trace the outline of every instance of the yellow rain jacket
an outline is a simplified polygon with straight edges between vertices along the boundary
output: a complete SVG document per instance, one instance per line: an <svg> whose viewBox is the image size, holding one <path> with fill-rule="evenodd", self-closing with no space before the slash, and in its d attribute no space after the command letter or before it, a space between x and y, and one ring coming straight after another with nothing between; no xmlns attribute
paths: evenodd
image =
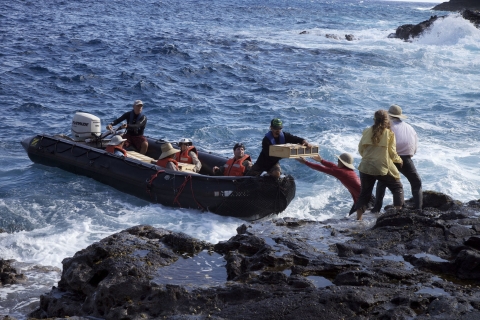
<svg viewBox="0 0 480 320"><path fill-rule="evenodd" d="M393 163L401 163L403 162L396 151L396 142L394 133L389 129L385 129L378 144L374 145L372 142L373 131L371 126L363 131L362 137L358 146L358 151L362 157L361 163L359 165L358 170L363 173L371 175L390 175L397 179L400 179L399 171Z"/></svg>

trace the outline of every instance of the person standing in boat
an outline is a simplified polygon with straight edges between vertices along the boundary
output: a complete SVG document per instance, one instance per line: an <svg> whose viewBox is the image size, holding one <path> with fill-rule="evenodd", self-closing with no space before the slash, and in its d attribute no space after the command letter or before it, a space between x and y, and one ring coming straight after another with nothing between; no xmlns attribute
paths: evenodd
<svg viewBox="0 0 480 320"><path fill-rule="evenodd" d="M161 147L162 152L159 158L156 162L155 164L158 166L168 169L176 171L180 170L179 169L177 160L175 160L175 155L180 152L180 150L173 148L173 146L169 143L164 143Z"/></svg>
<svg viewBox="0 0 480 320"><path fill-rule="evenodd" d="M142 154L146 154L148 147L148 142L144 135L144 130L146 126L147 122L147 117L142 113L143 107L143 102L140 100L135 100L133 106L133 110L125 113L119 118L107 125L106 130L112 130L113 126L118 124L125 120L127 123L122 125L121 128L126 128L126 132L123 136L123 138L127 139L126 146L133 145L138 152Z"/></svg>
<svg viewBox="0 0 480 320"><path fill-rule="evenodd" d="M311 148L312 146L303 138L282 131L283 127L283 123L281 119L275 118L271 120L270 131L266 133L262 141L262 150L257 160L247 175L252 176L256 176L261 175L265 170L271 177L279 178L282 172L279 163L280 158L269 156L269 149L270 145L284 144L289 143L296 144L300 144Z"/></svg>
<svg viewBox="0 0 480 320"><path fill-rule="evenodd" d="M175 160L182 163L194 164L193 172L198 173L201 169L202 165L198 157L198 153L196 149L191 140L186 138L182 138L178 143L180 148L180 152L175 155Z"/></svg>
<svg viewBox="0 0 480 320"><path fill-rule="evenodd" d="M360 172L361 190L359 198L356 204L357 216L357 220L361 220L366 208L376 181L383 181L393 194L394 205L396 209L401 209L404 201L404 197L403 186L400 180L399 172L395 164L400 167L403 165L403 161L397 153L395 135L390 129L390 122L388 114L386 110L377 110L374 115L374 124L363 131L361 139L358 146L358 151L362 158L361 162L358 168Z"/></svg>
<svg viewBox="0 0 480 320"><path fill-rule="evenodd" d="M228 159L223 168L219 168L218 166L214 166L213 169L214 175L235 176L243 176L247 171L251 169L252 163L250 156L247 154L245 154L245 146L241 143L236 143L233 148L234 158Z"/></svg>
<svg viewBox="0 0 480 320"><path fill-rule="evenodd" d="M127 157L127 153L125 149L123 149L123 146L126 140L127 139L123 139L120 135L115 135L110 141L107 145L106 150L107 152L112 153L115 155L120 156Z"/></svg>
<svg viewBox="0 0 480 320"><path fill-rule="evenodd" d="M313 169L330 175L338 179L345 186L352 196L353 201L353 205L349 213L350 216L355 210L355 204L360 196L361 186L360 179L354 170L355 168L353 164L353 157L348 153L343 153L337 157L338 159L336 166L333 162L325 161L319 154L311 158L321 164L318 164L307 161L302 157L295 159L300 163L304 164Z"/></svg>

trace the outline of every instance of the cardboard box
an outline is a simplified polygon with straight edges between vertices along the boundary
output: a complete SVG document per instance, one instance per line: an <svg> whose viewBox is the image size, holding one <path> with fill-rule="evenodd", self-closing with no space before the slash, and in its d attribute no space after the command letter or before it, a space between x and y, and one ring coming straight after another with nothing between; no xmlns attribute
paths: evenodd
<svg viewBox="0 0 480 320"><path fill-rule="evenodd" d="M287 158L310 157L318 154L319 150L319 146L312 146L311 148L298 144L280 144L278 145L271 145L269 148L269 155L274 157Z"/></svg>

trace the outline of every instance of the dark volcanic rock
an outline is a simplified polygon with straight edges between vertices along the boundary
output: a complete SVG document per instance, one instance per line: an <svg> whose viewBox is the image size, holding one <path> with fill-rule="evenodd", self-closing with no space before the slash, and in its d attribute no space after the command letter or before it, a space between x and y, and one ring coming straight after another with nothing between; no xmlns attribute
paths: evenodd
<svg viewBox="0 0 480 320"><path fill-rule="evenodd" d="M461 11L465 9L476 10L480 10L480 2L477 0L450 0L450 1L439 4L432 8L433 10L446 11Z"/></svg>
<svg viewBox="0 0 480 320"><path fill-rule="evenodd" d="M80 316L107 319L366 319L477 319L480 315L480 227L479 213L471 203L467 206L445 195L426 191L424 200L425 210L389 210L377 219L373 228L365 228L363 224L347 224L352 229L341 229L345 222L337 223L334 231L324 223L287 218L253 223L239 227L235 236L214 246L182 234L146 226L135 227L110 236L64 260L62 278L51 292L42 296L39 309L33 313L34 317L55 317ZM174 278L164 283L158 278L187 257L195 258L207 251L222 255L226 271L220 284L210 280L208 285L195 285L178 284ZM318 238L326 248L318 247Z"/></svg>
<svg viewBox="0 0 480 320"><path fill-rule="evenodd" d="M418 37L420 35L427 29L440 17L435 16L431 16L430 19L424 21L420 23L415 25L411 24L406 24L401 26L396 29L395 36L388 36L402 39L403 40L407 40ZM443 17L445 16L441 17L439 18L445 18Z"/></svg>
<svg viewBox="0 0 480 320"><path fill-rule="evenodd" d="M430 17L431 18L415 25L413 24L406 24L401 26L397 28L395 33L388 36L390 38L399 38L403 40L407 41L420 36L427 30L428 30L435 21L439 19L443 19L447 16L439 16L435 15ZM467 9L462 12L463 18L472 22L478 29L480 25L480 13L472 11Z"/></svg>
<svg viewBox="0 0 480 320"><path fill-rule="evenodd" d="M11 284L15 284L20 282L24 282L27 278L22 274L17 274L17 270L10 264L16 260L6 260L0 259L0 288L4 285Z"/></svg>

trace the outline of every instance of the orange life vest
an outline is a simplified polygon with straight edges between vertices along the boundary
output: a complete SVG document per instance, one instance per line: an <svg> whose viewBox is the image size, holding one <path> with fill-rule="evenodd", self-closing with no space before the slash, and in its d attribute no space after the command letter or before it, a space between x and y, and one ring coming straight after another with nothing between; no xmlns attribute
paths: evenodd
<svg viewBox="0 0 480 320"><path fill-rule="evenodd" d="M176 161L189 164L193 164L193 160L190 156L189 154L192 149L194 153L198 155L198 153L195 147L193 146L189 146L186 150L175 154L175 160L178 160Z"/></svg>
<svg viewBox="0 0 480 320"><path fill-rule="evenodd" d="M127 151L122 148L118 146L111 145L107 145L106 150L108 152L114 154L115 152L115 150L117 150L121 151L124 155L124 157L127 157Z"/></svg>
<svg viewBox="0 0 480 320"><path fill-rule="evenodd" d="M235 161L235 158L228 159L225 165L224 166L224 176L243 176L245 172L246 168L243 164L243 162L247 160L251 161L250 156L246 154L241 158Z"/></svg>
<svg viewBox="0 0 480 320"><path fill-rule="evenodd" d="M166 158L157 160L156 165L159 166L166 168L169 162L173 162L174 163L177 170L178 170L178 163L175 159L166 157L168 158Z"/></svg>

